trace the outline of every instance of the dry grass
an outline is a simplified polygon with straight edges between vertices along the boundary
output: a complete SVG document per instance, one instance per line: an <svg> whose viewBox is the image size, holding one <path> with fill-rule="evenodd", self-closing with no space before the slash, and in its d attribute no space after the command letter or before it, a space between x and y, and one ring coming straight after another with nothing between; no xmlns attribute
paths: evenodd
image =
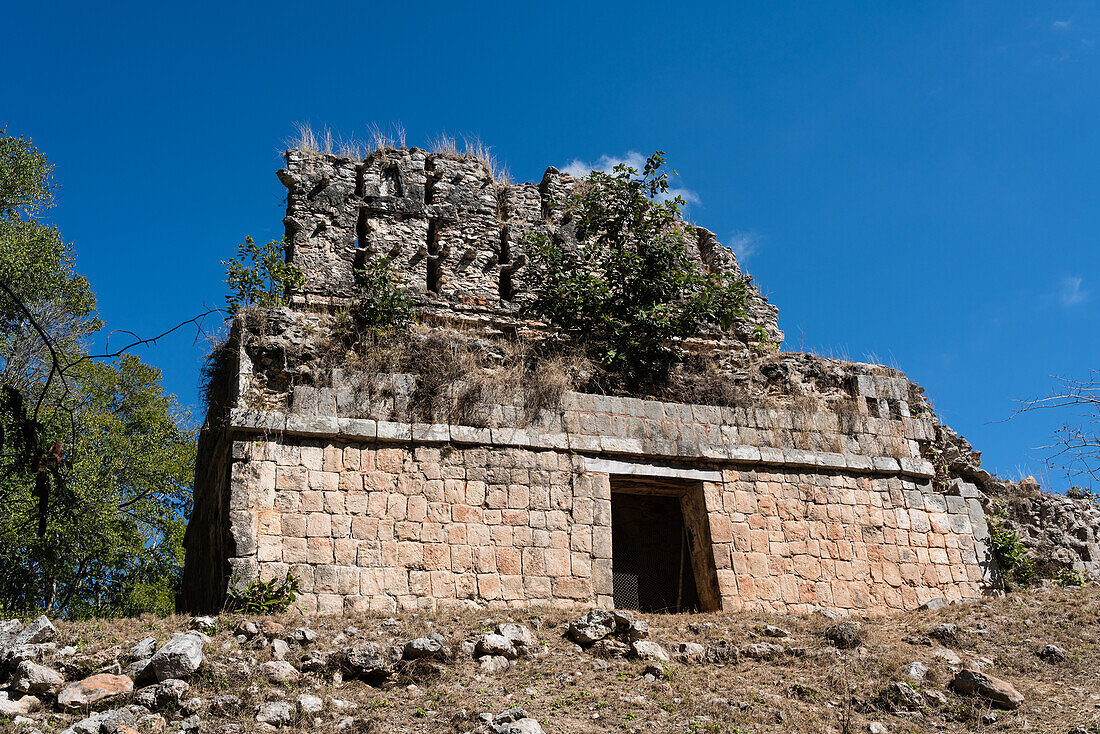
<svg viewBox="0 0 1100 734"><path fill-rule="evenodd" d="M510 184L512 180L511 174L506 165L502 164L493 152L491 146L486 145L478 136L462 136L462 145L460 149L457 138L444 133L439 135L431 142L429 149L432 154L477 161L484 165L495 184Z"/></svg>
<svg viewBox="0 0 1100 734"><path fill-rule="evenodd" d="M416 374L416 384L408 399L404 418L410 421L485 426L492 422L494 409L514 403L516 396L523 396L518 417L520 425L536 421L542 412L557 410L564 393L574 387L591 366L580 354L542 351L539 343L530 340L504 337L486 338L432 330L421 327L410 332L375 336L354 330L350 322L344 322L325 352L323 372L335 365L362 375L357 398L368 404L394 397L386 380L378 380L381 375Z"/></svg>
<svg viewBox="0 0 1100 734"><path fill-rule="evenodd" d="M298 684L268 684L257 673L242 678L237 666L252 659L252 671L271 658L270 648L251 641L240 646L230 632L242 615L223 614L204 669L190 680L191 692L205 703L201 716L211 732L230 722L252 731L256 706L263 701L293 700L304 692L326 699L326 711L318 720L299 720L289 731L332 732L341 718L353 717L357 731L458 733L474 730L477 713L520 706L549 732L690 732L694 734L744 734L748 732L866 732L871 720L886 724L890 732L1067 732L1076 727L1100 727L1100 589L1095 586L1072 590L1038 590L939 610L863 621L864 645L845 652L828 645L821 633L830 622L819 616L793 617L755 613L648 615L652 638L667 647L679 642L779 642L788 652L769 662L744 659L728 664L670 663L657 681L644 680L644 662L614 658L601 670L590 652L579 652L563 637L567 621L579 615L558 610L470 610L399 614L395 623L384 623L383 615L304 619L292 612L275 618L290 630L304 623L321 634L311 650L331 650L363 640L398 644L436 630L455 646L490 629L494 621L514 620L528 624L548 647L545 656L520 660L500 676L484 676L474 661L460 654L442 669L408 669L378 688L353 680L340 682L328 671L307 674ZM942 621L956 623L962 632L952 648L965 660L990 659L989 672L1014 684L1027 699L1018 711L998 713L998 723L982 725L981 716L993 710L980 699L957 696L946 686L954 673L937 657L923 632ZM186 628L186 617L62 623L59 646L74 644L88 667L105 665L143 637L153 635L163 642L172 632ZM920 690L942 692L947 705L930 704L917 714L891 714L875 705L878 695L909 661L922 661L930 671ZM1044 644L1058 644L1070 653L1064 663L1043 662L1035 653ZM239 711L213 711L214 698L229 693L243 699ZM765 622L790 630L790 637L774 640L758 633ZM292 646L288 659L297 665L312 651ZM349 702L351 707L337 712L333 699ZM57 730L72 719L54 714ZM167 719L182 719L182 712L167 712Z"/></svg>
<svg viewBox="0 0 1100 734"><path fill-rule="evenodd" d="M368 128L372 152L383 152L389 150L406 150L406 131L402 123L393 123L388 127L383 127L373 122Z"/></svg>
<svg viewBox="0 0 1100 734"><path fill-rule="evenodd" d="M328 126L324 126L319 132L314 130L309 123L296 122L293 126L295 130L294 134L283 142L288 149L298 149L302 151L321 154L331 154L350 159L358 160L363 158L364 148L361 142L353 138L347 138L334 134Z"/></svg>

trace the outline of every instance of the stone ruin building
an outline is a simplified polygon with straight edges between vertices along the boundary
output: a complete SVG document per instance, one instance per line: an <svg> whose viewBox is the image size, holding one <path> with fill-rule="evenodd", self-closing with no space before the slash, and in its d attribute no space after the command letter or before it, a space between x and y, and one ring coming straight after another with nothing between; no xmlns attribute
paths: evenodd
<svg viewBox="0 0 1100 734"><path fill-rule="evenodd" d="M300 606L308 612L430 610L448 605L589 607L595 605L655 611L752 609L796 613L822 608L869 615L908 610L935 600L974 600L998 585L998 573L989 545L986 509L1010 485L981 470L977 452L938 420L919 387L891 368L757 348L757 342L782 343L776 309L752 287L748 319L731 332L700 336L690 348L713 356L722 376L740 384L742 398L714 406L565 391L555 405L531 411L523 391L494 396L465 417L412 412L420 375L367 373L321 357L321 344L341 311L357 297L354 270L378 255L391 261L418 303L421 334L443 333L473 342L499 336L521 339L535 328L523 312L539 267L523 249L523 234L538 230L567 243L572 234L565 203L577 180L551 167L538 184L500 184L478 159L413 150L379 150L362 161L292 149L278 177L287 188L286 258L302 268L306 280L287 308L254 309L238 316L213 368L186 548L182 606L195 611L219 608L228 588L292 574L300 580ZM1057 545L1065 565L1100 573L1096 515L1067 499L1042 496L1063 512L1026 504L1017 520ZM734 255L706 229L690 227L693 255L704 270L741 274Z"/></svg>

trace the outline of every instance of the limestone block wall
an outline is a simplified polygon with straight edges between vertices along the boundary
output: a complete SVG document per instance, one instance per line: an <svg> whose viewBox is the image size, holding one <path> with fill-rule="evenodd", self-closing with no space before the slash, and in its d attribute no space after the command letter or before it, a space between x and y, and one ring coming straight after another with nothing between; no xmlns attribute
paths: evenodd
<svg viewBox="0 0 1100 734"><path fill-rule="evenodd" d="M545 447L424 440L416 443L353 439L313 432L304 424L283 435L242 435L234 442L229 492L234 554L229 560L233 584L293 574L302 581L302 606L309 611L336 614L351 610L429 609L473 602L493 607L546 605L576 607L613 604L611 494L620 478L642 476L697 481L698 494L682 499L694 544L695 579L706 608L800 612L821 608L872 614L912 608L933 598L972 599L982 594L981 536L985 519L976 500L933 494L927 478L898 476L869 469L815 469L779 462L715 462L706 467L578 454ZM238 416L240 432L257 431L259 426Z"/></svg>

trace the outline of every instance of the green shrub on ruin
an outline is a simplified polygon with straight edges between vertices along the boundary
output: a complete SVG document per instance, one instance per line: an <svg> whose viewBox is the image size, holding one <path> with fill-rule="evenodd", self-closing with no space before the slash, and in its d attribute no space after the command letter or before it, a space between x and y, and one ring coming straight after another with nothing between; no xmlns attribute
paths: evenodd
<svg viewBox="0 0 1100 734"><path fill-rule="evenodd" d="M274 240L262 245L256 242L250 237L246 237L244 243L237 246L237 257L221 263L227 267L226 280L230 293L226 297L227 309L232 313L255 306L262 307L287 306L289 293L304 285L304 276L300 267L286 261L286 240Z"/></svg>
<svg viewBox="0 0 1100 734"><path fill-rule="evenodd" d="M354 328L372 337L406 330L415 322L417 310L393 263L381 256L368 259L363 267L354 270L357 292L357 300L347 313Z"/></svg>
<svg viewBox="0 0 1100 734"><path fill-rule="evenodd" d="M1082 570L1071 568L1063 568L1055 574L1055 579L1062 587L1078 586L1082 586L1087 582L1087 578Z"/></svg>
<svg viewBox="0 0 1100 734"><path fill-rule="evenodd" d="M539 232L529 233L523 241L540 273L534 286L533 314L557 327L562 338L581 346L591 358L614 376L614 383L628 389L665 380L672 367L684 360L682 340L710 329L728 329L745 314L746 288L743 280L726 274L705 273L689 256L687 237L690 229L681 219L682 197L669 197L669 181L662 152L656 152L646 162L642 172L621 163L610 173L594 171L578 184L568 207L576 235L576 248L556 241Z"/></svg>
<svg viewBox="0 0 1100 734"><path fill-rule="evenodd" d="M1028 586L1035 580L1035 574L1033 564L1027 552L1027 548L1018 534L1007 522L992 520L989 525L991 549L1000 569L1004 583L1008 588Z"/></svg>
<svg viewBox="0 0 1100 734"><path fill-rule="evenodd" d="M284 579L273 578L265 582L257 580L252 582L243 590L232 589L228 592L225 605L226 611L263 615L285 612L296 599L299 588L299 580L289 572Z"/></svg>

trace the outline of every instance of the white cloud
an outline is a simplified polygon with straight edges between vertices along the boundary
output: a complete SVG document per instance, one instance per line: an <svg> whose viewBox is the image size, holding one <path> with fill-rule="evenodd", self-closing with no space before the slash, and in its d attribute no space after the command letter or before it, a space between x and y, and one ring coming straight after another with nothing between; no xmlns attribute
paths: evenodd
<svg viewBox="0 0 1100 734"><path fill-rule="evenodd" d="M640 172L644 169L646 157L635 151L629 151L623 156L601 155L599 159L594 163L585 162L580 159L574 159L561 168L562 172L581 178L594 170L610 173L618 164L624 164ZM665 195L658 197L659 201L664 201L680 196L689 204L701 204L700 198L696 192L688 188L678 187L669 189Z"/></svg>
<svg viewBox="0 0 1100 734"><path fill-rule="evenodd" d="M1070 276L1063 278L1059 295L1063 305L1068 307L1078 305L1087 301L1091 296L1091 292L1082 287L1083 279L1078 276Z"/></svg>
<svg viewBox="0 0 1100 734"><path fill-rule="evenodd" d="M733 250L737 257L739 263L743 264L743 262L757 252L761 243L761 238L757 234L750 232L739 231L733 233L725 244L728 247Z"/></svg>
<svg viewBox="0 0 1100 734"><path fill-rule="evenodd" d="M1061 31L1062 30L1067 30L1071 25L1071 20L1063 20L1061 21L1053 21L1051 25L1053 29Z"/></svg>

